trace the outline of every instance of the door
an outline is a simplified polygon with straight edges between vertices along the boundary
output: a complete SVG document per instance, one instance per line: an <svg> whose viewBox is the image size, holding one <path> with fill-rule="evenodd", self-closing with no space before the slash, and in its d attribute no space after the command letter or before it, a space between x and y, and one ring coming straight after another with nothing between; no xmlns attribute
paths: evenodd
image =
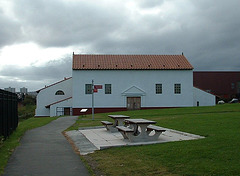
<svg viewBox="0 0 240 176"><path fill-rule="evenodd" d="M141 97L127 97L127 109L130 110L137 110L141 109Z"/></svg>
<svg viewBox="0 0 240 176"><path fill-rule="evenodd" d="M70 108L64 108L64 115L70 115Z"/></svg>

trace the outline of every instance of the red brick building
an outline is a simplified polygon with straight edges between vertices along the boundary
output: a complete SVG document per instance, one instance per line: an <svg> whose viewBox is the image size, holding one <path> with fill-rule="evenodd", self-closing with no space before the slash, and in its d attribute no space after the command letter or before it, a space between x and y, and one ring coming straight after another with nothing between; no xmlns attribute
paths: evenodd
<svg viewBox="0 0 240 176"><path fill-rule="evenodd" d="M197 71L193 72L193 82L194 86L214 94L218 96L219 99L222 99L229 100L233 98L240 98L240 72L228 71L221 71L223 72L217 71Z"/></svg>

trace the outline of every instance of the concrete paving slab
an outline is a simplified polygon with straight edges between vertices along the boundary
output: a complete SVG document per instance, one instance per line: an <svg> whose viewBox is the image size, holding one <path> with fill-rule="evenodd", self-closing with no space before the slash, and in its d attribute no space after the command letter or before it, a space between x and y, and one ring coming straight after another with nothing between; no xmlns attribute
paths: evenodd
<svg viewBox="0 0 240 176"><path fill-rule="evenodd" d="M86 155L86 154L94 152L96 150L98 150L98 148L86 138L83 134L78 131L72 131L64 133L69 137L71 138L71 140L75 146L76 147L77 147L79 153L79 149L81 148L81 150L80 154L82 155Z"/></svg>
<svg viewBox="0 0 240 176"><path fill-rule="evenodd" d="M164 128L166 131L160 135L159 139L157 141L145 142L134 142L136 143L131 142L127 139L124 139L122 135L118 132L112 133L108 131L103 127L95 127L93 128L82 128L76 131L71 131L67 132L67 135L72 139L79 151L81 155L84 155L95 151L112 147L128 146L139 145L144 145L161 143L177 141L190 140L194 140L203 138L205 137L197 135L166 128ZM88 141L86 145L93 146L88 148L90 150L87 150L80 144L82 140L83 136Z"/></svg>

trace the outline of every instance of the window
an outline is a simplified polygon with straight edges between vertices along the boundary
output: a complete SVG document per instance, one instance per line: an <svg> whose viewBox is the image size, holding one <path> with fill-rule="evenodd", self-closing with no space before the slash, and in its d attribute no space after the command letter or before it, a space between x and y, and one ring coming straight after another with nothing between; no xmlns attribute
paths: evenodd
<svg viewBox="0 0 240 176"><path fill-rule="evenodd" d="M156 90L156 94L162 94L162 84L156 84L156 88L155 86Z"/></svg>
<svg viewBox="0 0 240 176"><path fill-rule="evenodd" d="M62 90L58 90L55 94L56 95L64 95L64 92Z"/></svg>
<svg viewBox="0 0 240 176"><path fill-rule="evenodd" d="M111 94L111 84L105 84L105 94Z"/></svg>
<svg viewBox="0 0 240 176"><path fill-rule="evenodd" d="M174 84L174 93L177 94L181 94L181 84Z"/></svg>
<svg viewBox="0 0 240 176"><path fill-rule="evenodd" d="M92 84L85 84L85 94L92 94Z"/></svg>

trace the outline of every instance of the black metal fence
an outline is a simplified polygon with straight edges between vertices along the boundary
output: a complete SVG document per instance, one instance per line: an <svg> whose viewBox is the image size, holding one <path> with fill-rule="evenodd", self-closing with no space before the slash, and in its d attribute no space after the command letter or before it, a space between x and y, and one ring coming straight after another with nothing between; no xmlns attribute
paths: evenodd
<svg viewBox="0 0 240 176"><path fill-rule="evenodd" d="M18 124L18 106L17 95L14 93L13 93L6 91L0 89L0 138L2 135L5 139L7 137L17 128Z"/></svg>

